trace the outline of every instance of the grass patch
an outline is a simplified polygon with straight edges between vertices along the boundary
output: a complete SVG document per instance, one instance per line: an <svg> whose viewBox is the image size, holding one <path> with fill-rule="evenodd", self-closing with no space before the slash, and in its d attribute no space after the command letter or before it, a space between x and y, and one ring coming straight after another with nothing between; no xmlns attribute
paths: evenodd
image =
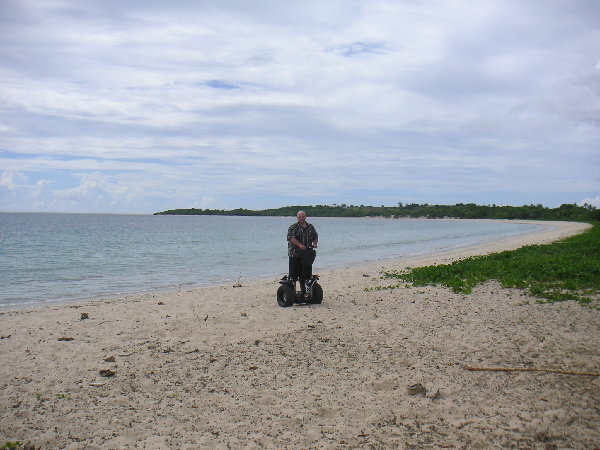
<svg viewBox="0 0 600 450"><path fill-rule="evenodd" d="M0 446L0 450L8 450L17 449L21 447L22 446L22 442L18 441L13 442L7 441L1 448Z"/></svg>
<svg viewBox="0 0 600 450"><path fill-rule="evenodd" d="M488 280L498 280L503 287L520 288L544 302L574 300L587 305L592 299L597 299L600 292L600 222L592 222L593 227L580 234L551 244L526 246L516 250L466 258L449 264L412 268L400 272L396 271L384 272L385 277L397 279L415 286L438 285L446 286L457 292L469 294L476 285ZM385 287L375 288L375 290L399 287L401 283Z"/></svg>

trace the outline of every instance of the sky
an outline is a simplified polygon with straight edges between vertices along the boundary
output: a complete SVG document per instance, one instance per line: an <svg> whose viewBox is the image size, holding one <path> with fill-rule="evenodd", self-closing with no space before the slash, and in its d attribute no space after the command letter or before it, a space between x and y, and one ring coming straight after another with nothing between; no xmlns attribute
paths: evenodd
<svg viewBox="0 0 600 450"><path fill-rule="evenodd" d="M333 0L323 1L223 0L0 0L0 211L150 213L174 208L259 209L291 205L335 204L389 206L401 203L508 205L586 203L600 207L600 11L597 0Z"/></svg>

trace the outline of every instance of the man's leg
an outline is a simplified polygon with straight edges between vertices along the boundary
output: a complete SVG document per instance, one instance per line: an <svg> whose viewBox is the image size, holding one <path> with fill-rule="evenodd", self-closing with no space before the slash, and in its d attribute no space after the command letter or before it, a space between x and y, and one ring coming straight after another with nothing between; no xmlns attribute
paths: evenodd
<svg viewBox="0 0 600 450"><path fill-rule="evenodd" d="M306 281L310 280L312 277L312 264L304 264L302 268L303 277L305 280Z"/></svg>
<svg viewBox="0 0 600 450"><path fill-rule="evenodd" d="M289 260L289 279L295 283L300 277L301 279L301 270L302 272L301 262L299 257L290 257Z"/></svg>
<svg viewBox="0 0 600 450"><path fill-rule="evenodd" d="M312 264L306 264L302 265L302 277L301 275L302 281L301 279L302 287L302 293L306 295L306 283L312 279Z"/></svg>

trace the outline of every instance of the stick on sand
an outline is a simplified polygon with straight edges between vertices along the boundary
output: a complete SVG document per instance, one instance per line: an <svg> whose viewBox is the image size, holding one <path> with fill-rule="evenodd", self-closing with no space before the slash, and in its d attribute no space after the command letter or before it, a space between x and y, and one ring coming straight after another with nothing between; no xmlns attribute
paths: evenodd
<svg viewBox="0 0 600 450"><path fill-rule="evenodd" d="M505 372L541 372L561 374L567 375L588 376L592 376L596 377L600 376L600 373L581 372L567 371L551 369L522 368L487 368L469 367L465 367L464 370L475 371L482 371Z"/></svg>

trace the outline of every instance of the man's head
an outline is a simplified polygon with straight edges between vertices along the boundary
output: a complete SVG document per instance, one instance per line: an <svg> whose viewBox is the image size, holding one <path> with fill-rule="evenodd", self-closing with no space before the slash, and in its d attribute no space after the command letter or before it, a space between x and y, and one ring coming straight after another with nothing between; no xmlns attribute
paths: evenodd
<svg viewBox="0 0 600 450"><path fill-rule="evenodd" d="M296 216L297 216L298 223L302 223L306 222L306 215L304 211L299 211Z"/></svg>

